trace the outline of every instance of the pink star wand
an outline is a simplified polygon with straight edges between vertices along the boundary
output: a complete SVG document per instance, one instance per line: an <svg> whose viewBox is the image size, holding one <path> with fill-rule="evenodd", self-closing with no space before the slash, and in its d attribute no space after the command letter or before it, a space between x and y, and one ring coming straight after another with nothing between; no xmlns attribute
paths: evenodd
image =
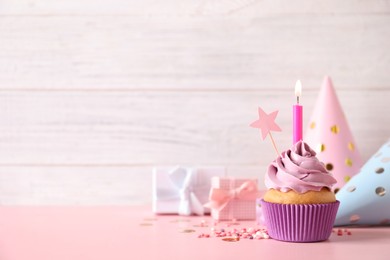
<svg viewBox="0 0 390 260"><path fill-rule="evenodd" d="M275 111L269 114L267 114L259 107L258 109L259 119L250 124L251 127L257 128L261 129L262 137L263 141L269 133L270 137L274 148L279 157L279 155L280 155L275 143L275 142L271 133L271 131L281 131L281 128L274 122L279 111Z"/></svg>

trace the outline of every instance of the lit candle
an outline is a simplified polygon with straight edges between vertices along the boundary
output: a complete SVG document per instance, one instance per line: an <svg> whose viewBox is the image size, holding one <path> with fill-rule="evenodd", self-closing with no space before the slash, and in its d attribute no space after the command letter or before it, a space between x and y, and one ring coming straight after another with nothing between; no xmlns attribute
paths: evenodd
<svg viewBox="0 0 390 260"><path fill-rule="evenodd" d="M297 104L293 106L293 144L297 143L298 141L302 140L302 132L303 118L302 113L303 109L301 105L299 105L299 99L301 95L302 90L302 86L300 81L299 79L296 83L295 88L295 95L297 99Z"/></svg>

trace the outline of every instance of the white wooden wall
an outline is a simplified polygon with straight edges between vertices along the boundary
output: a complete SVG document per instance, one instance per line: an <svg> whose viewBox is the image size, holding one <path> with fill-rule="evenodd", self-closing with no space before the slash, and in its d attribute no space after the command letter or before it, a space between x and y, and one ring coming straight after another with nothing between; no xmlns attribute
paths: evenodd
<svg viewBox="0 0 390 260"><path fill-rule="evenodd" d="M280 148L288 148L291 142L291 107L294 102L293 90L296 79L301 78L304 88L302 103L305 107L305 121L307 125L324 74L331 75L360 150L366 160L390 135L390 1L380 0L311 1L263 0L171 0L161 1L109 0L1 0L0 5L0 204L87 204L141 204L151 200L151 168L155 165L187 164L194 165L226 165L230 175L263 177L265 166L275 157L270 142L261 142L259 133L247 125L257 117L256 107L260 105L269 111L280 109L277 121L284 131L274 135Z"/></svg>

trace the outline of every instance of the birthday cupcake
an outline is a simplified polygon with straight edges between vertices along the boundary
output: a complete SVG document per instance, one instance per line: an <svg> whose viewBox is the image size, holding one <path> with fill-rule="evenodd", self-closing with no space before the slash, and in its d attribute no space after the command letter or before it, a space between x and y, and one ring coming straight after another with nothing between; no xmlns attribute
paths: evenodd
<svg viewBox="0 0 390 260"><path fill-rule="evenodd" d="M316 153L305 143L300 141L289 150L282 152L280 156L271 163L266 174L265 181L268 190L261 201L261 205L263 212L266 226L271 237L278 240L294 242L309 242L322 241L328 239L331 233L339 204L330 188L336 183L335 178L326 169L323 163L316 158Z"/></svg>

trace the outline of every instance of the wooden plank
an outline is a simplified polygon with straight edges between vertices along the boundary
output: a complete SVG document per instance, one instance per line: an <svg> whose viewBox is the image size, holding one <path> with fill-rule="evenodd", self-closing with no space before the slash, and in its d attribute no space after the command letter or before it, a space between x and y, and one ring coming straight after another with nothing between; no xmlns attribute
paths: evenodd
<svg viewBox="0 0 390 260"><path fill-rule="evenodd" d="M40 0L21 0L17 1L7 0L3 0L0 10L0 14L13 15L95 15L107 14L118 15L116 14L139 16L191 16L214 15L243 15L254 14L258 15L265 14L287 14L296 13L300 14L315 13L347 14L376 13L389 13L390 5L388 0L363 1L355 0L346 0L341 2L336 0L324 1L301 0L292 2L287 0L261 1L253 0L220 0L188 1L173 0L159 1L147 0L139 1L113 0L109 2L102 0L64 0L60 1Z"/></svg>
<svg viewBox="0 0 390 260"><path fill-rule="evenodd" d="M390 43L390 15L297 15L291 14L248 17L208 17L204 18L184 17L168 17L90 16L46 16L30 17L6 16L0 17L0 89L43 90L133 90L189 90L193 91L216 90L291 89L298 78L302 78L305 89L317 89L325 73L332 75L337 86L342 89L365 89L372 86L377 89L386 89L390 81L390 55L387 50Z"/></svg>
<svg viewBox="0 0 390 260"><path fill-rule="evenodd" d="M261 142L258 131L247 126L257 117L257 106L261 105L266 111L280 110L277 122L285 132L275 134L275 138L282 150L291 146L291 107L294 100L292 91L224 92L90 92L2 92L0 96L0 165L22 165L26 166L43 165L99 165L104 166L119 165L128 166L183 163L190 164L208 164L241 165L266 164L276 156L269 141ZM344 109L364 158L368 158L388 137L390 130L390 118L382 115L389 109L390 91L338 91ZM318 92L306 91L301 99L305 107L305 123L309 124L309 118Z"/></svg>
<svg viewBox="0 0 390 260"><path fill-rule="evenodd" d="M144 204L151 201L151 179L150 170L146 168L128 167L107 167L107 168L95 167L0 167L0 203L3 205L75 205L99 205L110 204L125 205Z"/></svg>
<svg viewBox="0 0 390 260"><path fill-rule="evenodd" d="M37 167L0 167L0 204L3 205L134 205L147 204L151 202L152 173L152 166L138 167L48 167L35 166ZM252 166L229 167L228 172L230 176L255 178L263 179L265 167L254 165ZM263 181L260 181L260 188L265 189Z"/></svg>

